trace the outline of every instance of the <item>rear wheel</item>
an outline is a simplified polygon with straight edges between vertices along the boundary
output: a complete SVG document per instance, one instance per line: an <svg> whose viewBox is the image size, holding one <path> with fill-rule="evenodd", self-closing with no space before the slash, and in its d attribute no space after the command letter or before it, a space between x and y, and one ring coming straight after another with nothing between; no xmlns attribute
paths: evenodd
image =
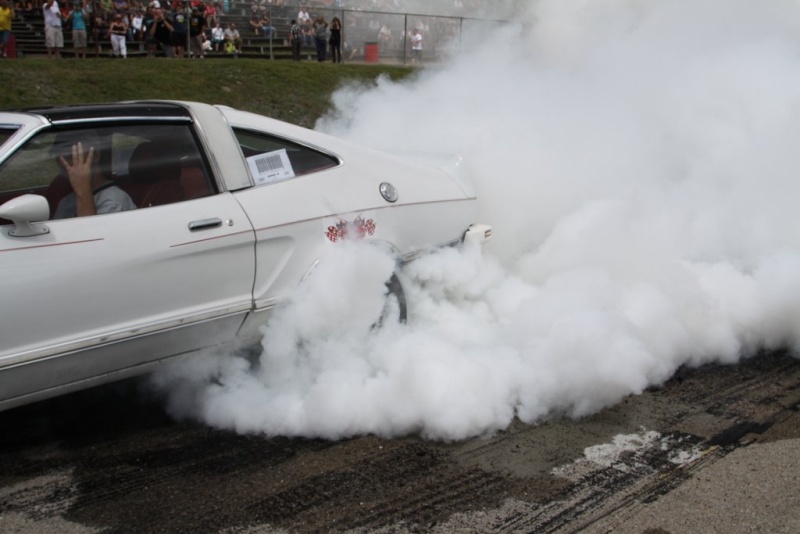
<svg viewBox="0 0 800 534"><path fill-rule="evenodd" d="M384 305L381 315L378 320L373 326L374 329L379 328L390 321L396 321L400 323L406 323L407 317L407 305L404 290L396 273L393 273L391 277L386 283L386 289Z"/></svg>

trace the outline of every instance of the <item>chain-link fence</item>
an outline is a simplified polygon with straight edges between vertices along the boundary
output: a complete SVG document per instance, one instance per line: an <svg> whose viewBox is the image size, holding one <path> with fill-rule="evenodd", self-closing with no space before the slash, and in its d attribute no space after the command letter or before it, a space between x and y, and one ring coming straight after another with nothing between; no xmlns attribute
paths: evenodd
<svg viewBox="0 0 800 534"><path fill-rule="evenodd" d="M491 20L466 17L387 12L362 9L344 9L310 4L306 10L310 19L304 24L303 55L314 53L314 21L323 16L329 24L336 17L342 24L342 55L344 61L362 61L370 63L416 64L441 61L476 42L499 26L513 24L507 20ZM289 6L272 6L267 9L271 19L278 28L278 35L282 35L281 28L287 27L291 19L298 19L298 8ZM327 4L323 0L319 0L318 4ZM329 3L333 5L337 2L333 0Z"/></svg>

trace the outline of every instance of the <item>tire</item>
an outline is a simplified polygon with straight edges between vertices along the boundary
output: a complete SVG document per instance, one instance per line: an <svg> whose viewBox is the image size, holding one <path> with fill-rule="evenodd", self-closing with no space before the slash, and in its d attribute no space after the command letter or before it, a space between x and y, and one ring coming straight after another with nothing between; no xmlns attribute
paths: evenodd
<svg viewBox="0 0 800 534"><path fill-rule="evenodd" d="M405 324L407 320L407 305L404 290L396 273L393 273L391 277L385 284L387 289L385 296L385 302L383 311L377 322L373 325L373 329L379 329L386 321L390 319L390 313L394 317L396 314L396 319L400 324ZM395 301L397 308L397 313L393 314Z"/></svg>

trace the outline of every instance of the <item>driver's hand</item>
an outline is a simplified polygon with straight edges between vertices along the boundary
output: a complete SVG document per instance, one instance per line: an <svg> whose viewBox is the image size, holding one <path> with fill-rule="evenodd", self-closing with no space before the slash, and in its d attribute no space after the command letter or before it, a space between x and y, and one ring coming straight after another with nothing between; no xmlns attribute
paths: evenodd
<svg viewBox="0 0 800 534"><path fill-rule="evenodd" d="M83 146L80 142L72 146L72 154L71 161L67 161L65 157L61 156L61 162L67 172L69 180L76 197L88 196L92 196L92 163L94 156L94 151L93 146L89 148L88 152L84 153Z"/></svg>

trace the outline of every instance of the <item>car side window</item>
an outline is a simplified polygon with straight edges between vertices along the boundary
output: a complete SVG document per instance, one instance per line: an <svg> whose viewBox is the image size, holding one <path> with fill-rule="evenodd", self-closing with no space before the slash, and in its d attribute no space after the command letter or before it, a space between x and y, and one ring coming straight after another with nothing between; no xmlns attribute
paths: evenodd
<svg viewBox="0 0 800 534"><path fill-rule="evenodd" d="M146 127L133 127L116 132L114 141L115 149L113 165L113 173L118 184L129 193L139 208L151 207L208 196L216 192L207 165L197 142L188 125L153 125Z"/></svg>
<svg viewBox="0 0 800 534"><path fill-rule="evenodd" d="M341 162L334 156L304 145L278 137L242 129L233 129L257 186L278 182L338 166Z"/></svg>
<svg viewBox="0 0 800 534"><path fill-rule="evenodd" d="M4 144L16 131L16 128L8 128L0 127L0 145Z"/></svg>
<svg viewBox="0 0 800 534"><path fill-rule="evenodd" d="M148 124L135 124L45 130L28 141L0 166L0 204L26 193L39 194L46 198L50 206L51 218L57 214L59 204L74 196L68 173L60 157L72 162L72 147L81 142L87 152L90 145L95 149L92 173L101 176L93 182L92 190L97 191L101 184L115 186L130 197L132 204L124 209L144 208L203 197L216 192L208 167L189 124Z"/></svg>

